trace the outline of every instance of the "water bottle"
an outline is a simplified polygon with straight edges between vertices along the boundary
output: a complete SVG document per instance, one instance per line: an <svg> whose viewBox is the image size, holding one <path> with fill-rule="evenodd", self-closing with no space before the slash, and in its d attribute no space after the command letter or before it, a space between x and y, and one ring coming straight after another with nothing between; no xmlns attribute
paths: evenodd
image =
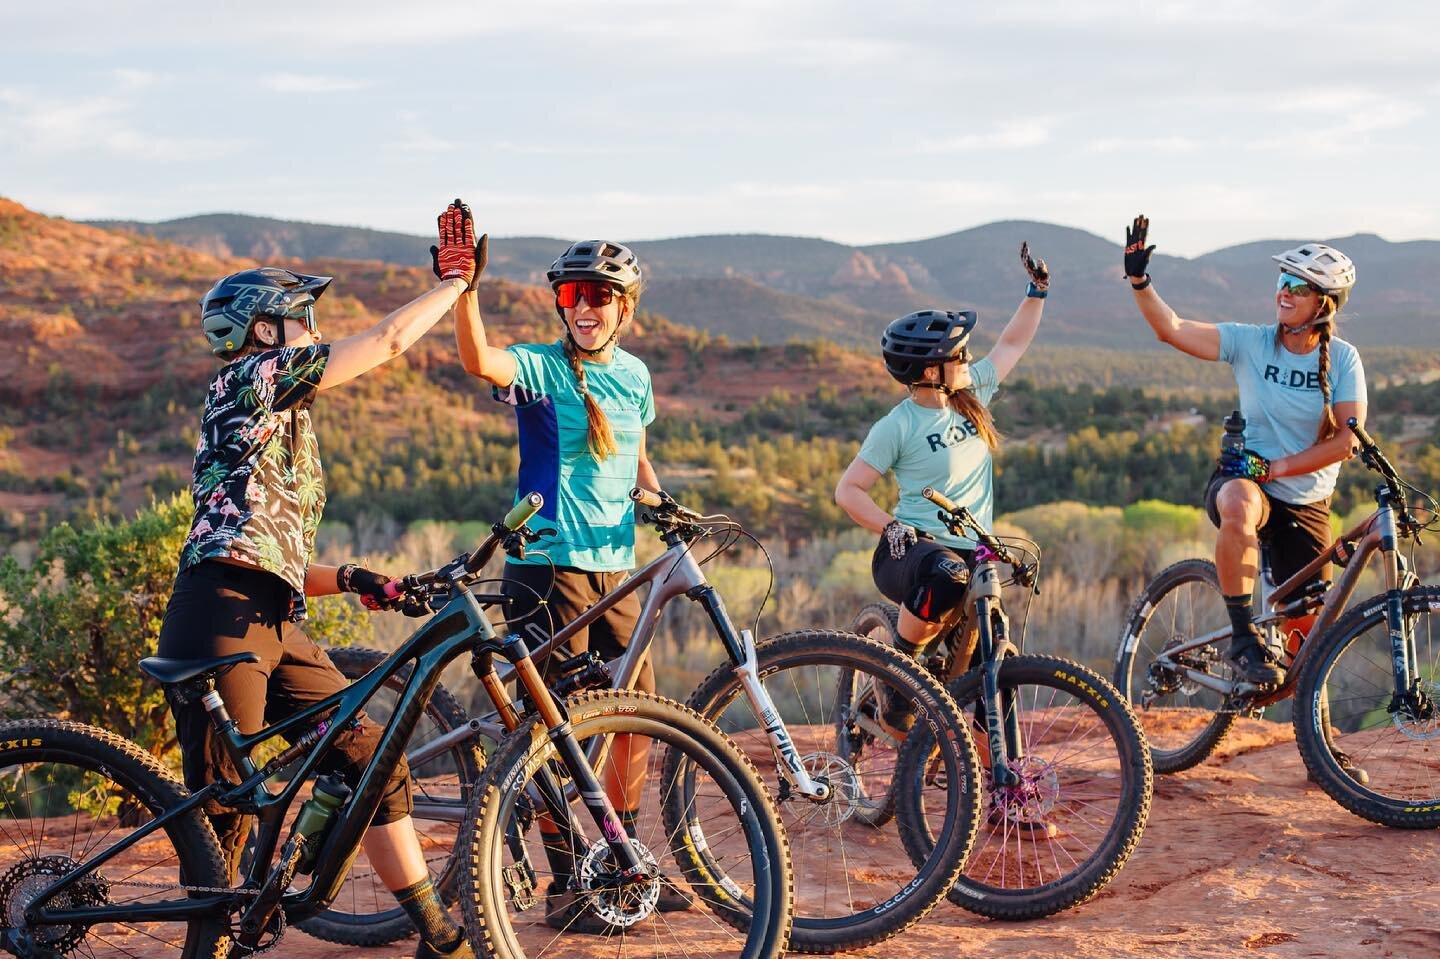
<svg viewBox="0 0 1440 959"><path fill-rule="evenodd" d="M335 813L351 797L351 789L342 781L332 776L323 776L316 781L312 790L312 797L302 805L296 819L292 835L304 840L297 870L307 874L313 869L317 853Z"/></svg>
<svg viewBox="0 0 1440 959"><path fill-rule="evenodd" d="M1244 433L1246 422L1239 410L1235 410L1224 420L1224 434L1221 442L1222 456L1231 457L1241 457L1245 449Z"/></svg>

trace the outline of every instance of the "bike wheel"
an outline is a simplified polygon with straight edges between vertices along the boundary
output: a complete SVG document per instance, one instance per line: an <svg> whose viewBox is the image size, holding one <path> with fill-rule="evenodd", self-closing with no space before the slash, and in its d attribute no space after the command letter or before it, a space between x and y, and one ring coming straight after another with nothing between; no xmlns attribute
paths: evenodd
<svg viewBox="0 0 1440 959"><path fill-rule="evenodd" d="M758 718L731 664L718 667L692 694L689 705L728 733L761 770L777 799L803 889L797 897L790 949L799 952L824 953L857 948L887 939L921 919L937 904L956 877L973 840L977 824L976 755L961 716L939 682L914 661L879 643L839 630L802 630L767 639L756 648L758 673L795 747L789 755L776 755L767 730L777 717ZM842 757L837 739L857 733L859 716L837 721L843 710L836 695L839 676L848 671L885 694L902 697L913 703L915 720L911 735L922 729L941 743L936 760L954 787L936 790L927 827L936 839L929 854L909 868L899 826L879 830L852 819L864 804L858 783L894 777L897 749L867 747L858 766ZM831 787L828 799L819 802L800 795L782 769L799 766Z"/></svg>
<svg viewBox="0 0 1440 959"><path fill-rule="evenodd" d="M1343 807L1370 821L1397 828L1440 828L1440 765L1436 761L1440 737L1440 586L1419 586L1402 593L1402 612L1414 653L1412 694L1397 701L1385 595L1377 595L1355 606L1322 635L1308 640L1297 685L1293 718L1297 742L1306 767L1325 791ZM1368 775L1369 784L1362 784L1341 767L1332 750L1340 750Z"/></svg>
<svg viewBox="0 0 1440 959"><path fill-rule="evenodd" d="M651 868L639 882L619 879L606 869L611 854L604 840L591 841L572 858L571 872L578 884L577 900L607 919L613 942L602 948L615 954L736 956L757 959L782 955L789 932L792 878L788 848L772 802L754 768L728 739L692 711L667 700L634 690L581 693L566 702L573 733L579 742L593 737L629 734L650 739L644 786L631 841ZM544 726L533 719L504 740L492 758L472 803L464 837L470 863L463 902L470 941L484 954L503 957L568 955L581 946L572 932L547 926L543 901L554 876L536 825L536 811L543 809L534 786L536 773L545 768L565 782L557 751ZM666 913L656 908L662 876L695 899L689 910ZM661 774L672 762L691 771L699 787L680 803L673 802L674 785ZM581 831L594 835L593 821L581 806L570 803ZM602 783L611 774L612 754L596 772ZM705 850L705 868L697 868L695 850Z"/></svg>
<svg viewBox="0 0 1440 959"><path fill-rule="evenodd" d="M855 769L857 791L854 819L878 829L893 819L895 803L893 767L894 739L885 734L877 722L882 706L876 685L866 673L845 669L838 674L835 724L836 753ZM898 632L898 607L889 603L872 603L862 608L850 625L850 631L892 648ZM874 751L890 751L892 762L870 763L866 754Z"/></svg>
<svg viewBox="0 0 1440 959"><path fill-rule="evenodd" d="M989 771L981 772L985 789L979 838L961 876L950 892L951 901L976 913L998 919L1029 919L1049 915L1086 901L1114 877L1137 846L1148 815L1154 782L1144 737L1129 706L1099 674L1060 657L1012 656L1000 664L999 685L1003 701L1010 703L1001 723L1015 722L1023 752L1017 785L997 788ZM929 853L934 789L942 776L933 764L933 746L922 736L911 736L903 750L896 818L917 825L901 834L919 842L909 850L916 861ZM949 686L956 701L970 716L972 734L988 754L981 690L981 669L972 669Z"/></svg>
<svg viewBox="0 0 1440 959"><path fill-rule="evenodd" d="M459 895L464 864L460 835L463 816L485 763L477 734L427 759L410 763L411 785L415 808L412 818L435 886L445 902L453 904ZM415 934L411 920L377 876L362 847L335 901L329 908L296 924L299 929L316 938L347 945L370 946L395 942ZM407 747L407 755L440 736L465 727L469 721L466 712L443 686L436 687ZM361 647L329 648L330 658L349 681L357 680L388 659L384 652ZM382 725L388 721L413 668L408 666L387 681L382 690L365 705L369 719Z"/></svg>
<svg viewBox="0 0 1440 959"><path fill-rule="evenodd" d="M24 910L58 879L85 860L119 843L189 795L154 759L133 744L102 730L74 723L46 720L0 722L0 924L6 947L27 938L35 954L105 957L176 957L210 959L225 954L229 927L224 917L196 916L186 921L25 926ZM110 859L50 902L53 909L68 909L127 904L135 906L185 898L184 886L228 888L224 859L209 822L199 808L175 818Z"/></svg>
<svg viewBox="0 0 1440 959"><path fill-rule="evenodd" d="M1129 610L1117 653L1113 684L1132 705L1141 722L1150 746L1154 772L1166 774L1182 771L1203 762L1219 746L1238 716L1229 706L1228 696L1193 682L1155 662L1160 654L1194 637L1230 627L1214 563L1194 558L1173 564L1151 580ZM1186 664L1228 683L1233 682L1234 673L1217 641L1184 654Z"/></svg>

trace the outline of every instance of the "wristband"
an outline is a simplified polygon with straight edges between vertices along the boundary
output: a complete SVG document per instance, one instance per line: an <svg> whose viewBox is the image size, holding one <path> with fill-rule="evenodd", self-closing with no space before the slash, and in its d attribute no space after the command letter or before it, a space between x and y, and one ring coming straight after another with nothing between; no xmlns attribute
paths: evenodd
<svg viewBox="0 0 1440 959"><path fill-rule="evenodd" d="M1150 287L1152 281L1147 272L1144 277L1143 281L1137 284L1132 281L1131 284L1132 290L1138 292Z"/></svg>
<svg viewBox="0 0 1440 959"><path fill-rule="evenodd" d="M1029 298L1045 299L1048 295L1048 290L1043 290L1038 288L1033 281L1028 284L1025 296Z"/></svg>
<svg viewBox="0 0 1440 959"><path fill-rule="evenodd" d="M351 585L351 580L355 571L358 567L354 564L343 564L338 568L336 576L337 582L337 586L341 592L352 592Z"/></svg>

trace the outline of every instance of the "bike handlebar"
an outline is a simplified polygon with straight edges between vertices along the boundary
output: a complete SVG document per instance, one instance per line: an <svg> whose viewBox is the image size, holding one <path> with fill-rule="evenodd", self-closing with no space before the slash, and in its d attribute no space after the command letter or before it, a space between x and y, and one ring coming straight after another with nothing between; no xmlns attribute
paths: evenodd
<svg viewBox="0 0 1440 959"><path fill-rule="evenodd" d="M1025 586L1034 586L1035 568L1015 557L1006 546L980 524L969 510L956 504L942 493L930 487L924 487L921 492L922 496L941 509L941 521L953 530L962 533L968 529L980 544L991 551L998 560L1010 566L1017 582Z"/></svg>
<svg viewBox="0 0 1440 959"><path fill-rule="evenodd" d="M1349 417L1346 424L1361 445L1360 454L1367 467L1380 474L1389 490L1402 527L1416 530L1422 526L1411 513L1408 501L1401 487L1403 483L1393 466L1375 441L1355 417Z"/></svg>
<svg viewBox="0 0 1440 959"><path fill-rule="evenodd" d="M493 556L496 549L509 538L524 533L526 523L537 514L544 504L544 497L536 491L522 497L501 520L493 526L491 534L471 553L463 554L442 567L424 572L405 576L386 585L384 592L394 600L408 593L419 592L443 579L448 583L457 582L480 571Z"/></svg>
<svg viewBox="0 0 1440 959"><path fill-rule="evenodd" d="M638 504L653 508L659 508L665 505L665 501L659 493L636 486L630 492L630 498Z"/></svg>

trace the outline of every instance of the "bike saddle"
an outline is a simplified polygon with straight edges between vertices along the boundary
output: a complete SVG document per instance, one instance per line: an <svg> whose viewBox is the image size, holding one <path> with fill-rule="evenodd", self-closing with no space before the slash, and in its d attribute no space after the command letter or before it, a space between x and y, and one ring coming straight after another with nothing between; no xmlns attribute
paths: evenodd
<svg viewBox="0 0 1440 959"><path fill-rule="evenodd" d="M192 679L206 677L226 667L240 663L255 663L260 661L260 657L254 652L248 651L227 656L205 659L178 659L155 657L143 658L138 665L144 672L164 685L170 685L182 683Z"/></svg>

